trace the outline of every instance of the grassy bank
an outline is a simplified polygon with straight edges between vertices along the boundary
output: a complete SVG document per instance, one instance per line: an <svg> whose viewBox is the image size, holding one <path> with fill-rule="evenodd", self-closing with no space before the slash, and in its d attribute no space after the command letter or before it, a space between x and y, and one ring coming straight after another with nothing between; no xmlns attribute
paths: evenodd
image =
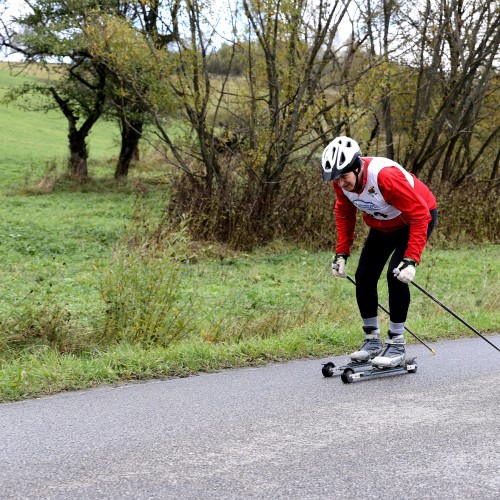
<svg viewBox="0 0 500 500"><path fill-rule="evenodd" d="M78 353L65 353L58 349L34 344L22 350L3 354L0 369L0 399L4 401L122 381L160 377L183 376L199 372L305 357L347 353L356 347L360 340L360 327L355 304L354 287L345 280L336 280L329 276L328 267L329 253L312 253L283 246L279 249L263 249L250 255L224 256L202 256L195 262L183 264L182 292L177 303L187 309L191 322L189 333L178 341L166 346L144 343L130 343L125 341L99 349L90 346ZM497 331L499 316L497 288L499 274L497 248L493 246L449 251L431 250L418 272L419 282L482 332ZM408 326L426 342L471 334L464 326L420 293L413 289L413 300ZM99 323L98 273L84 271L84 266L70 277L73 283L84 280L80 274L86 274L87 288L70 286L61 290L58 300L74 310L74 329L91 328ZM386 291L382 285L380 301L387 305ZM388 318L382 313L382 324L387 328ZM84 314L76 312L85 310L81 304L88 304ZM349 263L354 270L355 258Z"/></svg>

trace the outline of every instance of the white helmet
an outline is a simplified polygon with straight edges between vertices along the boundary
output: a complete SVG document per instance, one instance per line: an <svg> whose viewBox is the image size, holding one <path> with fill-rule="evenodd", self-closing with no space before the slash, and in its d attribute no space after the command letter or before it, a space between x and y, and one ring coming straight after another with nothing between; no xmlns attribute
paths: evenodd
<svg viewBox="0 0 500 500"><path fill-rule="evenodd" d="M361 164L358 159L361 155L360 147L356 141L346 136L341 136L336 138L323 150L322 161L323 181L337 180L343 174L356 170Z"/></svg>

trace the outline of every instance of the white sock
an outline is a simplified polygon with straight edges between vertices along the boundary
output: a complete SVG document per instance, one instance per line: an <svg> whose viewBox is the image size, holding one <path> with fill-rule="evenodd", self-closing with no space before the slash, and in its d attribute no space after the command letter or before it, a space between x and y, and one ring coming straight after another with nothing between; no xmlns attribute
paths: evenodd
<svg viewBox="0 0 500 500"><path fill-rule="evenodd" d="M374 328L379 331L378 317L374 317L372 318L363 318L363 328Z"/></svg>
<svg viewBox="0 0 500 500"><path fill-rule="evenodd" d="M390 320L390 324L389 329L391 333L398 335L404 335L404 332L405 322L399 323L395 323L391 321Z"/></svg>
<svg viewBox="0 0 500 500"><path fill-rule="evenodd" d="M378 322L378 317L376 316L377 317L368 318L364 318L362 319L364 328L365 327L373 327L377 328L379 327Z"/></svg>

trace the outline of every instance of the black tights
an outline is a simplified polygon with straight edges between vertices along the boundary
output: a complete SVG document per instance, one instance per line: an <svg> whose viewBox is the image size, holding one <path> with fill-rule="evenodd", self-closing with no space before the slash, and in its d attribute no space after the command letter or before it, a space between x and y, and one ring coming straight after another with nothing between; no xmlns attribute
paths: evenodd
<svg viewBox="0 0 500 500"><path fill-rule="evenodd" d="M393 269L397 267L404 257L409 238L409 226L393 233L384 233L370 228L368 236L362 249L357 270L355 275L356 283L356 296L359 309L362 318L372 318L377 316L378 301L377 284L387 260L390 258L386 276L388 284L390 320L395 323L402 323L406 321L408 311L410 303L410 294L409 285L401 282L393 274ZM432 218L428 226L427 239L428 239L434 227L437 217L437 210L431 210Z"/></svg>

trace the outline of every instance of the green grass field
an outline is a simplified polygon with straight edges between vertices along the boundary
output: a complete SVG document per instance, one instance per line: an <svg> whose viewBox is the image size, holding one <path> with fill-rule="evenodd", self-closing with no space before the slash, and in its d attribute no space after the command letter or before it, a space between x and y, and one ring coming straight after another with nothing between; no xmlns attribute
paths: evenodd
<svg viewBox="0 0 500 500"><path fill-rule="evenodd" d="M0 170L0 248L3 264L0 269L0 318L4 338L11 338L0 353L0 401L15 400L54 392L128 380L187 375L195 372L311 356L347 353L358 345L361 336L353 286L345 280L334 280L329 273L330 252L313 253L279 241L249 254L233 252L219 245L186 241L181 259L160 261L125 260L125 266L120 267L113 252L129 230L159 216L169 193L161 181L167 172L145 168L132 171L128 184L117 184L112 180L117 149L117 129L112 123L99 123L90 138L90 173L93 181L83 186L62 180L44 194L36 186L47 175L60 175L64 170L66 150L66 120L55 111L42 114L0 104ZM430 245L417 272L417 281L483 332L499 332L498 284L500 271L498 246L492 244L449 250ZM175 269L175 288L169 301L170 326L179 334L179 341L169 342L151 335L147 341L132 341L125 337L103 344L98 340L109 305L103 297L103 286L108 285L108 294L123 283L125 296L135 310L142 308L156 315L161 293L169 293L169 283L160 279ZM428 342L471 334L463 325L414 289L408 326ZM5 64L0 66L0 94L24 77L11 76ZM348 262L348 272L354 275L357 253ZM386 287L381 284L380 302L387 304ZM24 340L23 348L13 347L16 334ZM55 337L41 337L40 324ZM382 323L386 329L389 320L382 314ZM65 334L65 344L57 336Z"/></svg>

